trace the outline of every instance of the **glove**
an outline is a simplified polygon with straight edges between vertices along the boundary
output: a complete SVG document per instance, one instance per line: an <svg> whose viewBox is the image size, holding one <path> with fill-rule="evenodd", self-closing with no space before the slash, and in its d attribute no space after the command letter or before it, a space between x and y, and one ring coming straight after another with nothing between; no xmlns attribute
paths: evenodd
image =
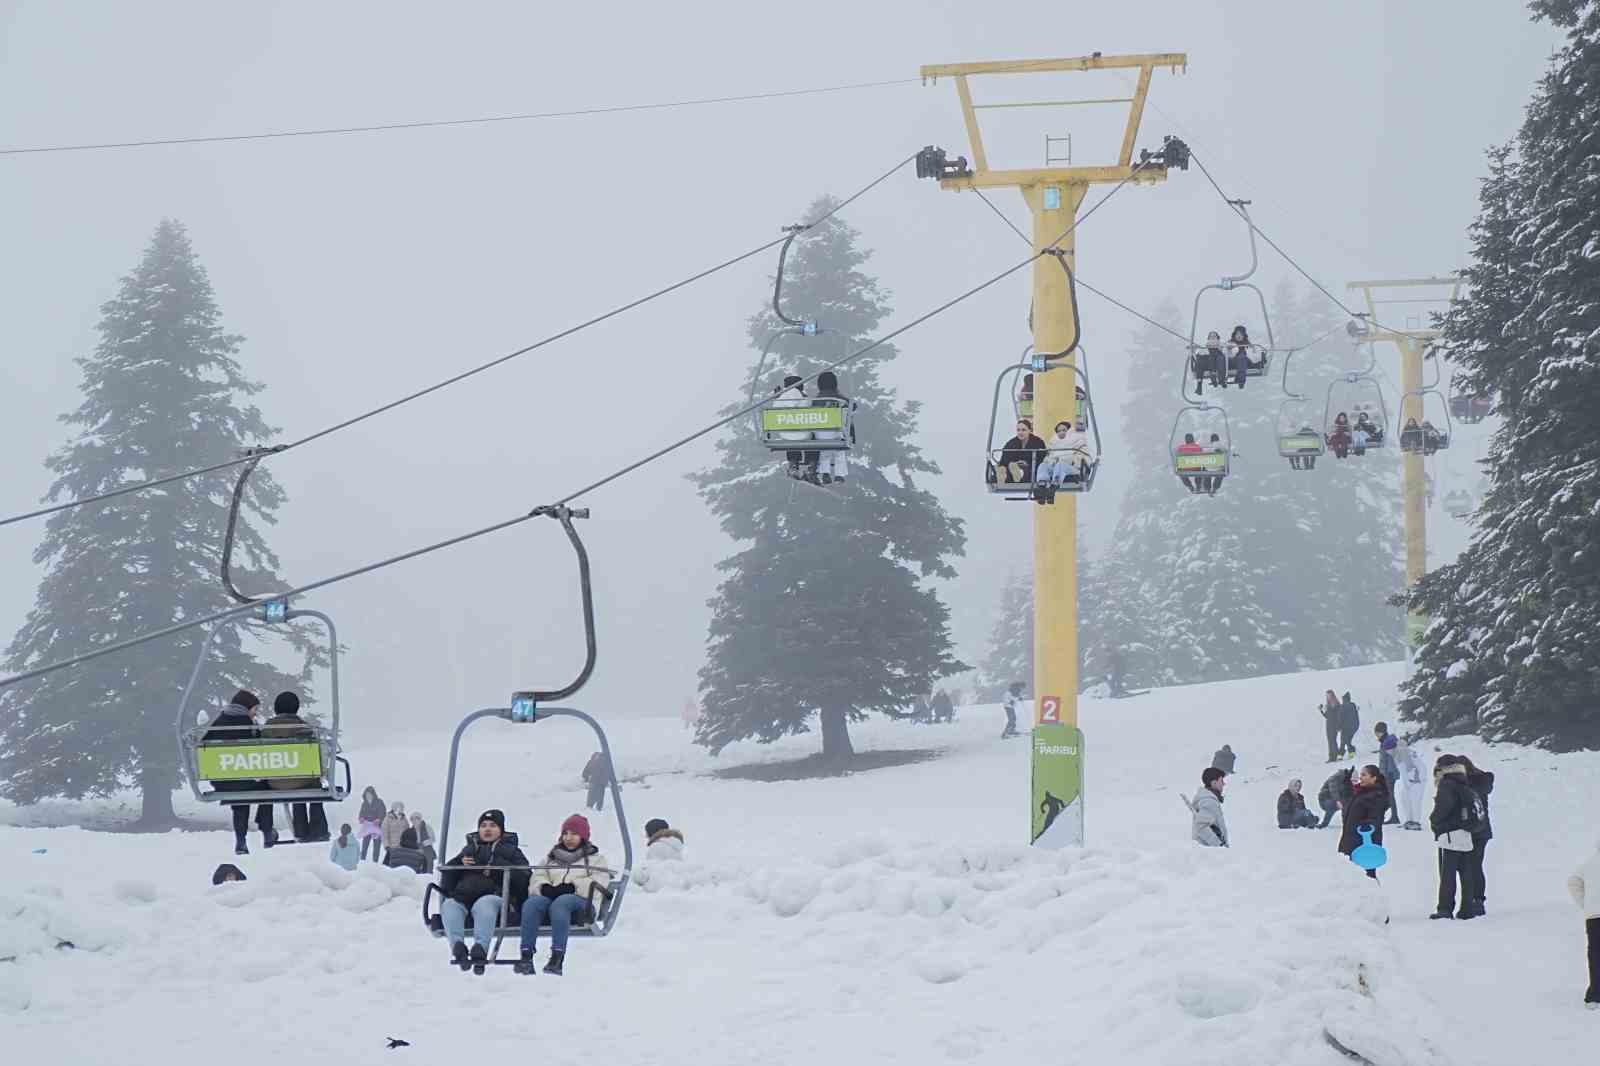
<svg viewBox="0 0 1600 1066"><path fill-rule="evenodd" d="M552 894L552 898L557 898L564 895L577 893L574 885L570 883L565 883L558 886L551 886L554 890Z"/></svg>
<svg viewBox="0 0 1600 1066"><path fill-rule="evenodd" d="M539 889L540 895L547 899L554 899L558 894L556 886L548 884L542 884Z"/></svg>

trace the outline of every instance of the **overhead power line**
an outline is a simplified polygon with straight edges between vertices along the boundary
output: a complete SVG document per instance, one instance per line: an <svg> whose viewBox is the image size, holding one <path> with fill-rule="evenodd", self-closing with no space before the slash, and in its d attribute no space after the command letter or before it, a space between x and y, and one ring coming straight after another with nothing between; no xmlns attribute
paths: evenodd
<svg viewBox="0 0 1600 1066"><path fill-rule="evenodd" d="M271 454L278 454L323 438L460 382L622 314L753 257L784 242L790 236L787 230L784 235L530 344L273 449ZM180 473L119 487L106 492L49 505L0 519L1 527L87 505L94 504L250 462L251 455L243 456L206 465ZM799 225L802 231L815 227L833 216L883 182L914 159L914 155L905 158L813 220Z"/></svg>
<svg viewBox="0 0 1600 1066"><path fill-rule="evenodd" d="M510 114L453 119L413 121L381 124L121 141L0 148L0 156L13 156L271 140L484 125L667 110L825 94L917 83L919 77L669 101L590 107L569 110Z"/></svg>
<svg viewBox="0 0 1600 1066"><path fill-rule="evenodd" d="M808 383L822 374L848 365L895 338L932 319L1016 273L1053 250L1124 187L1147 165L1141 163L1049 244L1020 261L801 380ZM196 627L209 625L259 609L259 603L239 605L85 652L67 659L0 678L0 689L173 635ZM503 530L548 513L546 504L530 512L277 594L272 599L288 599ZM751 403L603 477L561 497L553 506L565 505L670 454L765 405L765 400Z"/></svg>

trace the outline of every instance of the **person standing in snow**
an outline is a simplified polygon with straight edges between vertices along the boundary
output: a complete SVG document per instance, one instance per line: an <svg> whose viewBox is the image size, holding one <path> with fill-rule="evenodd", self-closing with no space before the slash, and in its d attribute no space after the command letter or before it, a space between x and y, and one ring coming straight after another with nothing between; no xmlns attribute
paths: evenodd
<svg viewBox="0 0 1600 1066"><path fill-rule="evenodd" d="M517 834L506 832L504 812L498 809L488 809L479 816L477 832L468 834L465 848L441 869L440 888L445 897L440 910L452 960L464 973L469 967L482 976L487 963L487 948L497 928L504 901L508 915L524 904L530 879L527 857L519 849ZM474 942L470 954L465 945L465 922L471 912ZM523 867L509 872L509 900L501 900L504 872L501 867Z"/></svg>
<svg viewBox="0 0 1600 1066"><path fill-rule="evenodd" d="M1585 918L1589 982L1584 1001L1588 1010L1600 1010L1600 843L1596 843L1596 852L1568 879L1568 890Z"/></svg>
<svg viewBox="0 0 1600 1066"><path fill-rule="evenodd" d="M581 773L582 780L587 783L586 808L597 811L603 811L605 792L611 781L611 768L603 752L594 752Z"/></svg>
<svg viewBox="0 0 1600 1066"><path fill-rule="evenodd" d="M1192 837L1199 845L1211 847L1229 847L1227 828L1222 805L1226 774L1215 767L1208 767L1201 773L1202 785L1189 805L1193 813L1192 822Z"/></svg>
<svg viewBox="0 0 1600 1066"><path fill-rule="evenodd" d="M419 812L413 812L410 816L410 827L416 834L417 847L423 855L424 865L421 873L431 873L438 857L434 845L435 838L432 831Z"/></svg>
<svg viewBox="0 0 1600 1066"><path fill-rule="evenodd" d="M590 840L590 825L585 817L574 813L563 822L558 840L547 854L541 867L537 893L529 896L521 914L520 957L514 972L531 975L535 972L534 956L539 926L547 921L551 929L551 954L543 970L546 974L561 975L571 926L576 923L593 923L603 894L608 893L611 873L604 857Z"/></svg>
<svg viewBox="0 0 1600 1066"><path fill-rule="evenodd" d="M1342 754L1339 737L1342 720L1341 704L1335 692L1330 688L1325 694L1325 699L1320 709L1324 721L1328 752L1327 763L1337 762Z"/></svg>
<svg viewBox="0 0 1600 1066"><path fill-rule="evenodd" d="M1386 784L1391 804L1391 810L1385 824L1400 824L1398 801L1395 794L1396 786L1400 776L1398 765L1393 755L1398 743L1397 738L1389 732L1386 723L1380 721L1375 724L1374 730L1379 746L1379 767Z"/></svg>
<svg viewBox="0 0 1600 1066"><path fill-rule="evenodd" d="M1384 817L1392 802L1385 779L1378 767L1370 764L1363 767L1355 780L1351 799L1346 803L1338 849L1340 853L1348 857L1364 842L1358 830L1367 826L1372 832L1372 843L1382 846ZM1367 870L1367 876L1377 878L1376 870Z"/></svg>
<svg viewBox="0 0 1600 1066"><path fill-rule="evenodd" d="M1437 760L1434 770L1436 789L1434 807L1430 815L1430 825L1438 846L1439 876L1438 903L1431 919L1470 919L1478 916L1476 901L1479 895L1472 858L1473 834L1478 825L1478 812L1481 802L1467 782L1467 771L1459 756L1444 754ZM1455 912L1458 878L1460 883L1460 910Z"/></svg>
<svg viewBox="0 0 1600 1066"><path fill-rule="evenodd" d="M354 871L360 860L359 846L350 825L346 823L341 825L338 837L334 839L330 849L330 861L349 871Z"/></svg>
<svg viewBox="0 0 1600 1066"><path fill-rule="evenodd" d="M1002 739L1020 735L1017 726L1017 704L1023 693L1023 684L1019 682L1012 682L1008 687L1006 695L1003 701L1003 707L1006 717L1006 721L1001 735Z"/></svg>
<svg viewBox="0 0 1600 1066"><path fill-rule="evenodd" d="M1326 828L1331 822L1334 815L1346 804L1353 794L1352 770L1341 768L1328 778L1319 789L1318 798L1324 816L1317 828Z"/></svg>
<svg viewBox="0 0 1600 1066"><path fill-rule="evenodd" d="M361 840L361 858L366 860L369 843L372 848L372 861L381 862L382 856L382 823L386 816L387 806L377 793L374 787L369 785L363 789L362 801L358 814L359 836Z"/></svg>
<svg viewBox="0 0 1600 1066"><path fill-rule="evenodd" d="M1225 774L1232 775L1235 767L1236 757L1229 744L1224 744L1213 756L1212 766L1217 769L1222 770Z"/></svg>
<svg viewBox="0 0 1600 1066"><path fill-rule="evenodd" d="M1300 779L1292 779L1277 800L1277 820L1279 829L1308 828L1316 827L1318 823L1317 817L1308 810L1302 794L1302 783Z"/></svg>
<svg viewBox="0 0 1600 1066"><path fill-rule="evenodd" d="M408 826L403 831L396 846L388 850L383 865L390 868L408 868L419 874L425 873L426 860L418 845L417 832Z"/></svg>
<svg viewBox="0 0 1600 1066"><path fill-rule="evenodd" d="M401 838L409 826L403 802L395 801L390 807L389 811L385 814L381 823L381 840L385 854L394 848L401 846Z"/></svg>
<svg viewBox="0 0 1600 1066"><path fill-rule="evenodd" d="M1424 789L1422 775L1422 761L1414 746L1401 740L1395 747L1393 756L1400 774L1400 793L1404 801L1402 828L1408 830L1422 830L1420 819L1423 811Z"/></svg>
<svg viewBox="0 0 1600 1066"><path fill-rule="evenodd" d="M955 715L954 705L951 697L945 689L941 688L935 692L932 702L931 711L932 720L936 724L953 722Z"/></svg>
<svg viewBox="0 0 1600 1066"><path fill-rule="evenodd" d="M1358 705L1351 699L1351 695L1348 691L1343 694L1340 710L1340 754L1357 755L1354 739L1359 730L1360 722Z"/></svg>
<svg viewBox="0 0 1600 1066"><path fill-rule="evenodd" d="M260 702L253 692L241 689L237 691L230 702L210 724L203 738L206 743L223 743L259 736L253 715ZM248 855L247 839L250 804L229 804L235 839L235 855ZM256 824L262 835L263 847L270 847L277 842L271 803L257 804ZM213 783L214 791L259 791L262 787L261 781L222 781Z"/></svg>
<svg viewBox="0 0 1600 1066"><path fill-rule="evenodd" d="M671 827L665 819L653 818L644 825L647 841L645 859L652 861L681 861L684 847L684 837L680 831Z"/></svg>
<svg viewBox="0 0 1600 1066"><path fill-rule="evenodd" d="M1467 756L1459 756L1461 763L1465 768L1467 783L1481 801L1482 817L1479 827L1474 829L1472 835L1474 846L1470 856L1477 893L1474 906L1478 916L1486 915L1486 888L1485 855L1487 844L1493 837L1489 798L1494 786L1495 774L1478 769Z"/></svg>

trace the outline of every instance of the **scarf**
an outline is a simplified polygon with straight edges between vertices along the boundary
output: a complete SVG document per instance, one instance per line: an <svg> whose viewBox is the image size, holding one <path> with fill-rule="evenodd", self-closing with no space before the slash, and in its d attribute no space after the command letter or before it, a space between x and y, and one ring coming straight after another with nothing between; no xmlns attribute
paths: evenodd
<svg viewBox="0 0 1600 1066"><path fill-rule="evenodd" d="M597 853L598 849L589 842L584 842L577 850L569 850L558 843L550 850L547 856L551 863L566 866L572 866L581 861L587 866L589 857Z"/></svg>

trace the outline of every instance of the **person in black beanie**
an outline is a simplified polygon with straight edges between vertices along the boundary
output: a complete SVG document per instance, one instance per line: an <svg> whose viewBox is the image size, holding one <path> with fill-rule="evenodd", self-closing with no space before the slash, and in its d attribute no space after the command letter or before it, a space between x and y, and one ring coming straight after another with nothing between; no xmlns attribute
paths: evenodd
<svg viewBox="0 0 1600 1066"><path fill-rule="evenodd" d="M215 886L232 882L244 882L248 879L236 865L225 863L218 866L214 872L211 884Z"/></svg>
<svg viewBox="0 0 1600 1066"><path fill-rule="evenodd" d="M301 701L293 691L284 691L274 699L274 714L261 729L261 736L291 742L320 742L315 728L299 716ZM293 802L291 806L293 828L297 842L324 842L331 839L323 803L319 802ZM300 778L275 778L269 782L271 788L283 790L313 790L322 788L322 781L316 777Z"/></svg>
<svg viewBox="0 0 1600 1066"><path fill-rule="evenodd" d="M203 737L205 743L223 743L249 739L259 736L252 714L259 706L260 701L254 693L241 689L236 692L230 702L210 725ZM247 838L250 804L230 804L235 841L235 855L248 855ZM277 837L273 822L272 804L257 804L256 825L262 834L264 847L273 847ZM234 780L214 782L213 787L217 792L236 791L260 791L263 786L260 781Z"/></svg>

